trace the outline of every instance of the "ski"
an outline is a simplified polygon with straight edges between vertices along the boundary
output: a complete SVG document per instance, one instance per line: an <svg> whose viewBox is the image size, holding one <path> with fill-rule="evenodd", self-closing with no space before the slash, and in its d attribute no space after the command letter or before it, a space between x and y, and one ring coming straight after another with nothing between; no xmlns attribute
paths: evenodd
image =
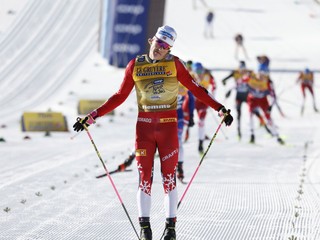
<svg viewBox="0 0 320 240"><path fill-rule="evenodd" d="M122 170L117 169L109 172L110 175L115 173L122 172L128 172L132 171L132 169L128 169ZM107 176L107 173L102 174L95 177L97 178L101 178Z"/></svg>
<svg viewBox="0 0 320 240"><path fill-rule="evenodd" d="M130 166L135 158L135 152L133 152L128 156L129 157L125 159L124 163L120 164L117 169L114 170L109 172L110 175L118 172L129 172L133 170L129 169L125 169L129 166ZM104 177L108 175L109 174L106 173L96 176L96 178L100 178Z"/></svg>

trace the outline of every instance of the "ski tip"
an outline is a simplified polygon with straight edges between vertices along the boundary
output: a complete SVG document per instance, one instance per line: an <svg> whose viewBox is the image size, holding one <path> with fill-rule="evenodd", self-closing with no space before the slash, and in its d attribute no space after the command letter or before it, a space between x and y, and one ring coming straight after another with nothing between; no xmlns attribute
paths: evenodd
<svg viewBox="0 0 320 240"><path fill-rule="evenodd" d="M114 174L115 173L126 172L130 172L133 170L131 169L125 169L121 171L117 170L111 171L107 174L107 173L102 174L95 177L96 178L98 179L106 176L109 174L110 175Z"/></svg>
<svg viewBox="0 0 320 240"><path fill-rule="evenodd" d="M96 176L97 179L107 176L107 174L103 174L103 175Z"/></svg>

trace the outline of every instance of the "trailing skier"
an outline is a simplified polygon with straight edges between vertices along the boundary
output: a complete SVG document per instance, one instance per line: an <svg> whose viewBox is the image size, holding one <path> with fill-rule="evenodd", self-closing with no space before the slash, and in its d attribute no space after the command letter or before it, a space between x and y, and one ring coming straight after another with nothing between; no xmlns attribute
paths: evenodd
<svg viewBox="0 0 320 240"><path fill-rule="evenodd" d="M209 70L205 69L201 63L200 62L196 62L192 64L192 72L191 74L198 84L204 88L214 96L216 85L214 79ZM205 130L205 122L207 114L207 111L208 105L199 98L197 96L195 99L195 108L197 112L199 120L198 123L198 133L199 141L198 150L200 154L203 154L204 149L203 148L203 143L206 137Z"/></svg>
<svg viewBox="0 0 320 240"><path fill-rule="evenodd" d="M303 97L303 102L301 108L301 115L303 115L305 107L306 91L307 90L309 91L312 97L313 104L313 108L315 112L318 112L316 105L315 97L313 88L314 82L314 75L312 71L308 68L304 69L306 70L300 72L299 75L299 77L297 79L297 83L300 83L301 90Z"/></svg>
<svg viewBox="0 0 320 240"><path fill-rule="evenodd" d="M235 102L237 114L237 127L238 137L240 141L242 137L241 124L241 118L242 114L241 110L242 106L243 103L247 103L247 99L249 91L249 89L248 84L246 79L249 78L254 74L252 70L247 69L245 61L241 61L240 60L238 69L233 70L229 75L222 79L223 86L227 84L227 80L233 78L235 82L235 87L234 87L227 91L226 96L227 99L231 94L231 91L234 90L236 91ZM256 110L252 113L255 114L258 118L261 126L266 127L266 128L268 132L268 129L265 122L263 118L258 110Z"/></svg>
<svg viewBox="0 0 320 240"><path fill-rule="evenodd" d="M255 111L263 110L262 111L264 115L267 120L267 124L273 136L275 136L280 144L284 144L284 142L278 133L274 123L271 117L270 110L270 106L268 96L272 96L273 91L271 83L269 76L266 72L261 71L255 75L251 75L250 77L246 77L245 81L247 81L249 87L249 91L247 100L249 108L250 118L250 126L251 132L250 143L255 143L255 139L253 119L253 115Z"/></svg>

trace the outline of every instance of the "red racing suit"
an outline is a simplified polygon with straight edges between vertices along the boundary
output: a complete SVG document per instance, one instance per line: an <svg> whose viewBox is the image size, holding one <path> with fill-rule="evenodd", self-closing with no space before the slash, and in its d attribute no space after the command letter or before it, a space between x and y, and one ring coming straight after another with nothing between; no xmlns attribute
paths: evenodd
<svg viewBox="0 0 320 240"><path fill-rule="evenodd" d="M175 173L178 157L179 147L177 129L177 111L178 81L190 90L195 96L208 105L218 111L224 106L216 101L210 93L204 88L199 85L191 76L180 59L174 55L168 54L165 59L158 61L153 61L146 55L141 55L130 61L126 68L124 78L119 90L104 103L103 105L96 109L98 117L102 116L113 110L125 101L134 87L135 87L139 112L136 125L136 138L135 142L136 152L136 157L140 178L139 189L145 194L151 196L154 156L158 148L160 158L164 192L168 194L176 188L176 180ZM169 198L170 211L167 217L174 217L177 204L176 198L170 202ZM148 217L150 210L144 211L140 209L140 217Z"/></svg>
<svg viewBox="0 0 320 240"><path fill-rule="evenodd" d="M246 77L245 82L246 80L249 88L249 93L247 99L247 101L249 108L250 113L254 113L253 112L256 108L260 108L263 112L267 120L270 120L270 113L269 109L270 105L268 100L267 98L271 93L273 91L268 76L259 77L262 79L259 79L255 76L253 75L249 77Z"/></svg>
<svg viewBox="0 0 320 240"><path fill-rule="evenodd" d="M314 80L313 73L311 72L309 73L301 72L299 76L298 81L300 81L301 86L301 90L304 98L306 97L305 89L308 89L313 97L314 94L313 89L313 84Z"/></svg>

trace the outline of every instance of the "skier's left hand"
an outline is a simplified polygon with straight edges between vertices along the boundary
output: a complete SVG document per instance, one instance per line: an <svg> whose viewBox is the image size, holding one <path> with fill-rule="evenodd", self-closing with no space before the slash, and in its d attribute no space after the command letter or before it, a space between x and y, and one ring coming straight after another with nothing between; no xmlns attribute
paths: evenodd
<svg viewBox="0 0 320 240"><path fill-rule="evenodd" d="M231 114L230 115L231 110L229 108L228 110L224 107L222 107L219 111L218 115L221 117L224 117L224 122L226 126L230 126L232 124L233 120L233 118Z"/></svg>

